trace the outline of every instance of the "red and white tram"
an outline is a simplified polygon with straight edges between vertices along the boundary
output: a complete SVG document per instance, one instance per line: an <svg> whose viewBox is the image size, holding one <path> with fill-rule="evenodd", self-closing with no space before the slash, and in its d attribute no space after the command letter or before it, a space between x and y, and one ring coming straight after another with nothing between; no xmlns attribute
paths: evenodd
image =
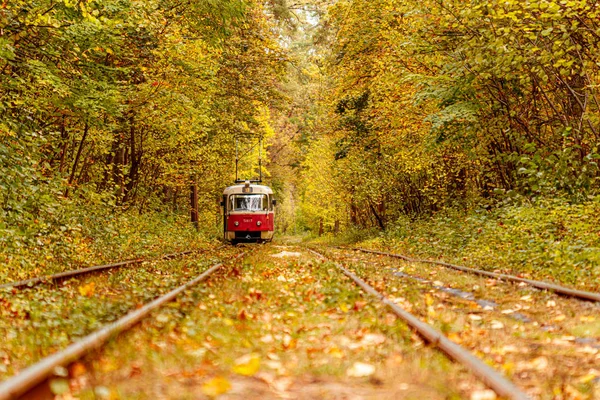
<svg viewBox="0 0 600 400"><path fill-rule="evenodd" d="M224 190L222 203L223 211L224 239L234 244L241 242L264 242L272 240L274 233L274 208L276 201L273 197L273 192L271 188L267 186L255 184L251 181L244 181L244 183L228 187Z"/></svg>

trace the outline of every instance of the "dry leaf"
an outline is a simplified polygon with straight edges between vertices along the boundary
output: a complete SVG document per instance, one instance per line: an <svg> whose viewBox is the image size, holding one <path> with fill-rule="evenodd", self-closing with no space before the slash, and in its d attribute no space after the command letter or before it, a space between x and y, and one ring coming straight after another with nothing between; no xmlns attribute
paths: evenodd
<svg viewBox="0 0 600 400"><path fill-rule="evenodd" d="M375 366L368 364L359 362L355 362L346 372L348 376L353 377L364 377L372 375L375 371Z"/></svg>
<svg viewBox="0 0 600 400"><path fill-rule="evenodd" d="M201 388L202 392L206 395L213 398L225 393L226 393L231 389L231 385L229 381L225 378L221 377L216 377L204 383Z"/></svg>
<svg viewBox="0 0 600 400"><path fill-rule="evenodd" d="M379 345L385 342L386 341L386 337L384 335L380 334L376 334L368 333L370 334L366 334L360 342L363 345L369 346L370 345Z"/></svg>
<svg viewBox="0 0 600 400"><path fill-rule="evenodd" d="M491 323L491 329L500 329L504 328L504 324L503 323L499 321L493 320Z"/></svg>
<svg viewBox="0 0 600 400"><path fill-rule="evenodd" d="M482 390L476 390L471 393L470 400L494 400L498 397L494 391L488 389L484 389Z"/></svg>
<svg viewBox="0 0 600 400"><path fill-rule="evenodd" d="M80 362L75 362L69 366L69 374L72 378L76 378L83 375L87 372L86 368L84 364Z"/></svg>
<svg viewBox="0 0 600 400"><path fill-rule="evenodd" d="M282 342L284 349L293 349L296 347L297 341L297 340L292 338L289 334L285 334Z"/></svg>
<svg viewBox="0 0 600 400"><path fill-rule="evenodd" d="M245 376L252 376L257 373L260 367L260 358L258 354L254 353L251 353L236 359L235 364L233 368L233 372Z"/></svg>
<svg viewBox="0 0 600 400"><path fill-rule="evenodd" d="M260 338L260 341L264 343L272 343L274 340L273 336L270 334L268 334Z"/></svg>
<svg viewBox="0 0 600 400"><path fill-rule="evenodd" d="M333 357L337 358L341 358L340 359L344 357L344 353L336 346L332 346L331 348L327 349L327 351L326 352Z"/></svg>
<svg viewBox="0 0 600 400"><path fill-rule="evenodd" d="M79 290L80 295L88 297L94 296L93 295L95 291L95 285L94 281L89 283L78 287L78 292Z"/></svg>

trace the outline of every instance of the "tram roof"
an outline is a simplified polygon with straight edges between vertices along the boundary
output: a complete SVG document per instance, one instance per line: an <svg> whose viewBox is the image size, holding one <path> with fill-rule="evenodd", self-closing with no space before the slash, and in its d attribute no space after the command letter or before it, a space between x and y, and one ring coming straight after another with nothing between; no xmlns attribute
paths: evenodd
<svg viewBox="0 0 600 400"><path fill-rule="evenodd" d="M250 188L252 188L252 193L274 194L273 193L272 189L268 186L263 185L249 184ZM223 194L225 195L243 193L243 189L245 186L245 184L240 184L231 186L225 188Z"/></svg>

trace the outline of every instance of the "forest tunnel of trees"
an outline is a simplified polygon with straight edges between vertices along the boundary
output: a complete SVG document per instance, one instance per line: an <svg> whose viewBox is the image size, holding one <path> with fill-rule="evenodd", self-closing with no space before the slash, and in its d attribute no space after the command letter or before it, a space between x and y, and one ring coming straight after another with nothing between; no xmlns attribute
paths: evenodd
<svg viewBox="0 0 600 400"><path fill-rule="evenodd" d="M7 264L24 262L28 246L47 246L52 253L68 239L75 244L91 240L92 225L105 224L109 215L136 215L151 219L170 213L190 217L190 187L198 198L198 226L217 229L220 191L233 181L235 142L251 147L260 135L267 147L265 177L279 198L278 225L281 231L339 232L354 227L386 229L401 218L421 218L448 208L493 207L501 202L559 197L576 204L597 195L600 128L600 3L587 0L485 1L431 0L409 1L379 0L235 0L182 2L169 0L11 0L0 5L0 248ZM239 167L245 175L257 174L257 156L251 151Z"/></svg>

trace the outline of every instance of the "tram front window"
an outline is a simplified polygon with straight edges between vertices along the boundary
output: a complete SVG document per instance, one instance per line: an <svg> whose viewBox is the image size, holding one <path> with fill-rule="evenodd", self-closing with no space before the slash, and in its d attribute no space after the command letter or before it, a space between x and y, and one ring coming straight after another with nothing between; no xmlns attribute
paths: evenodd
<svg viewBox="0 0 600 400"><path fill-rule="evenodd" d="M231 195L231 207L233 211L268 211L268 200L267 195L263 194L241 194L237 195Z"/></svg>

